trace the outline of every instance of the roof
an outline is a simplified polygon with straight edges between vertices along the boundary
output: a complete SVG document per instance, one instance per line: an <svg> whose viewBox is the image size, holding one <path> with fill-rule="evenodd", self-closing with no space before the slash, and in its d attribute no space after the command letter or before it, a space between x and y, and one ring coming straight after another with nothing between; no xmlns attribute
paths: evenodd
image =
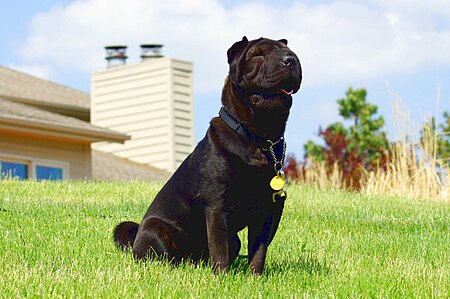
<svg viewBox="0 0 450 299"><path fill-rule="evenodd" d="M19 101L24 103L38 105L46 105L54 107L83 110L89 112L90 104L90 98L89 94L66 86L38 78L28 74L0 66L0 97Z"/></svg>
<svg viewBox="0 0 450 299"><path fill-rule="evenodd" d="M92 150L92 178L97 180L106 181L129 181L136 180L143 181L160 182L165 181L172 175L167 171L156 168L146 164L136 163L124 158L117 157L112 154L94 150Z"/></svg>
<svg viewBox="0 0 450 299"><path fill-rule="evenodd" d="M102 141L123 142L130 138L128 135L94 125L76 118L62 115L34 107L19 103L6 99L0 97L0 130L17 131L30 134L50 136L86 142L95 142Z"/></svg>

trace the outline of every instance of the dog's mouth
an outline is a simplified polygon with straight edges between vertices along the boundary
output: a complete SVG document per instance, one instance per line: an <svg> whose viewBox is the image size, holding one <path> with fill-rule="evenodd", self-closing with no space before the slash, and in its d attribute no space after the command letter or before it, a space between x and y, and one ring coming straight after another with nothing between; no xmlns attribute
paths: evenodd
<svg viewBox="0 0 450 299"><path fill-rule="evenodd" d="M269 93L275 95L291 96L297 92L298 88L296 88L297 84L296 82L293 78L289 78L286 80L284 80L275 85L274 87L269 89Z"/></svg>
<svg viewBox="0 0 450 299"><path fill-rule="evenodd" d="M296 93L295 89L291 87L278 87L280 86L277 87L261 89L254 89L252 93L253 94L257 94L271 96L290 96Z"/></svg>
<svg viewBox="0 0 450 299"><path fill-rule="evenodd" d="M278 91L278 93L286 95L290 95L294 94L294 89L290 88L291 89L280 88Z"/></svg>
<svg viewBox="0 0 450 299"><path fill-rule="evenodd" d="M255 94L264 94L270 96L290 96L296 93L298 89L297 87L296 89L296 82L295 82L291 79L287 80L275 83L271 83L272 87L255 87L252 89L252 93Z"/></svg>

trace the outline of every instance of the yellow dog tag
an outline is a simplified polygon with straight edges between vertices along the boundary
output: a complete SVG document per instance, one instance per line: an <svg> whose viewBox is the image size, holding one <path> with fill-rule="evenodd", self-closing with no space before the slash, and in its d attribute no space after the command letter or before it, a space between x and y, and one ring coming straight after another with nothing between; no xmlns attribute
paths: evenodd
<svg viewBox="0 0 450 299"><path fill-rule="evenodd" d="M276 191L279 191L283 189L285 185L285 182L283 177L279 175L276 175L271 179L270 184L271 188Z"/></svg>

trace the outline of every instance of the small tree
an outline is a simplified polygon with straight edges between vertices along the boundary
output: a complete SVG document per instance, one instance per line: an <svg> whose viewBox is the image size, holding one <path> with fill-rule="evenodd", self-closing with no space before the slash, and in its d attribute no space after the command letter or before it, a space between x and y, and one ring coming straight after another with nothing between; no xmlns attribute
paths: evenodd
<svg viewBox="0 0 450 299"><path fill-rule="evenodd" d="M378 109L376 105L369 104L366 100L367 93L365 89L355 89L349 88L346 93L346 97L338 100L339 110L339 114L346 120L351 120L353 124L347 128L340 122L329 125L325 130L319 128L319 134L324 140L325 145L319 145L311 141L307 142L304 147L307 158L313 161L324 161L330 173L336 164L342 172L344 182L348 187L359 188L359 183L363 170L371 171L380 166L384 168L386 161L386 155L389 144L385 132L381 130L385 122L382 116L375 118Z"/></svg>

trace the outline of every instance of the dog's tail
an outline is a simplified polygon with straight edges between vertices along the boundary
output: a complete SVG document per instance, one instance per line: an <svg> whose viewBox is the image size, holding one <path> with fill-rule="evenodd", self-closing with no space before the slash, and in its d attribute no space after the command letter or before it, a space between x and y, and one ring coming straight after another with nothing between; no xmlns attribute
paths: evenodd
<svg viewBox="0 0 450 299"><path fill-rule="evenodd" d="M139 224L134 222L126 221L127 222L123 222L116 226L113 236L114 237L114 241L119 248L123 250L132 247L138 231Z"/></svg>

